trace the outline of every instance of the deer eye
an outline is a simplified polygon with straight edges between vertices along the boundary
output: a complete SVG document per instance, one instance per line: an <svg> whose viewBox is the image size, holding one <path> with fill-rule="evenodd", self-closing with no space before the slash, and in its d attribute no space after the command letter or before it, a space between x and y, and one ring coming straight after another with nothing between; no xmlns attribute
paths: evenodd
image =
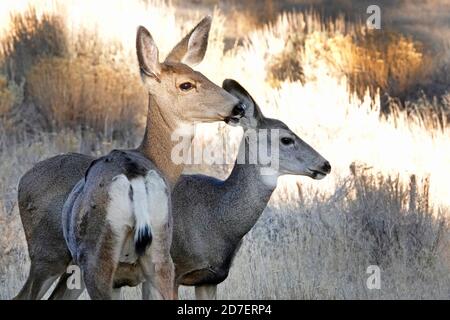
<svg viewBox="0 0 450 320"><path fill-rule="evenodd" d="M180 83L179 88L183 91L188 91L192 89L193 87L194 89L194 84L193 84L190 82L185 82L181 84Z"/></svg>
<svg viewBox="0 0 450 320"><path fill-rule="evenodd" d="M281 143L284 145L289 145L294 144L294 140L292 138L284 137L282 138L281 139Z"/></svg>

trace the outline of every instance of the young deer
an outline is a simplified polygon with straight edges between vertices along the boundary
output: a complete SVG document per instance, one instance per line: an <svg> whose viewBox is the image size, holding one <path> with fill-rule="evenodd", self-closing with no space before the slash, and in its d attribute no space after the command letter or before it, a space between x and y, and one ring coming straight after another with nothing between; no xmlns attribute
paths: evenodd
<svg viewBox="0 0 450 320"><path fill-rule="evenodd" d="M140 262L148 279L156 275L159 292L165 298L171 297L170 278L172 273L169 252L171 236L170 191L183 169L183 164L171 162L171 151L176 142L171 139L174 132L182 130L185 143L190 143L193 136L193 122L235 121L244 114L244 108L236 98L191 68L203 59L206 51L211 18L207 16L173 49L163 63L159 62L158 50L149 32L143 26L138 29L136 45L139 64L143 82L149 93L149 101L146 130L141 145L135 150L114 151L92 163L93 157L77 154L67 154L54 157L39 163L21 178L18 189L19 207L29 249L31 264L29 277L16 299L41 299L56 278L65 273L67 267L73 259L83 267L83 273L92 298L112 298L112 279L118 262L123 259L127 262ZM132 247L138 250L128 257L121 255L122 249L127 250ZM63 221L61 214L66 199L65 214ZM153 243L150 250L146 250L152 237ZM155 269L150 262L156 262ZM65 236L70 248L66 246Z"/></svg>
<svg viewBox="0 0 450 320"><path fill-rule="evenodd" d="M331 166L320 154L303 141L281 121L264 117L254 99L235 80L225 80L223 87L246 105L246 114L238 123L244 128L244 134L235 165L229 177L224 181L202 175L182 175L172 192L172 211L174 220L173 239L171 252L175 267L175 296L179 285L195 286L196 298L201 299L215 299L217 285L226 279L234 257L245 234L249 232L261 215L277 185L277 178L283 174L304 175L316 179L323 179L331 170ZM271 140L267 140L265 135L255 135L255 131L267 130L268 135L277 137L279 145L279 169L269 169L259 161L252 163L251 159L258 159L254 147L267 142L271 151ZM136 285L141 281L142 273L128 264L121 264L115 277L115 287ZM63 296L62 292L67 291L65 284L67 276L60 281L55 291L56 296ZM257 139L252 141L252 137Z"/></svg>
<svg viewBox="0 0 450 320"><path fill-rule="evenodd" d="M331 170L331 166L320 154L302 140L281 121L264 117L255 101L235 80L225 80L223 87L238 98L247 106L245 117L241 119L240 123L244 129L244 136L241 143L236 163L229 177L224 181L201 175L182 176L174 188L172 195L174 226L174 235L171 253L175 264L176 276L176 285L194 286L197 299L209 299L216 298L216 286L227 278L233 258L238 250L243 237L251 230L266 207L277 184L277 178L285 174L309 176L314 179L323 179ZM277 137L278 153L271 154L271 164L278 160L278 168L268 168L255 153L261 144L267 144L267 149L272 151L271 144L275 142L272 136ZM268 137L259 135L260 131L267 132ZM259 159L256 162L250 159Z"/></svg>

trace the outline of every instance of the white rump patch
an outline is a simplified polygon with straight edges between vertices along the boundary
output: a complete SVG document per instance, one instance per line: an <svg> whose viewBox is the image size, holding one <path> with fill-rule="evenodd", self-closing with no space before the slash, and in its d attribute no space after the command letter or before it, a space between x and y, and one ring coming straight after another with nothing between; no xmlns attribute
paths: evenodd
<svg viewBox="0 0 450 320"><path fill-rule="evenodd" d="M107 219L109 223L115 234L122 237L127 227L133 227L133 221L132 204L129 197L130 183L128 179L125 175L121 174L113 178L110 186L109 193L110 200L107 207Z"/></svg>
<svg viewBox="0 0 450 320"><path fill-rule="evenodd" d="M170 214L169 209L170 193L167 185L160 175L156 171L150 170L145 177L138 177L130 181L125 175L119 175L113 178L109 192L110 200L108 206L108 213L107 218L114 232L123 244L120 249L120 262L134 263L138 258L135 249L135 243L138 238L140 230L149 230L152 237L159 239L167 237L167 225L169 221ZM129 233L134 229L134 235Z"/></svg>
<svg viewBox="0 0 450 320"><path fill-rule="evenodd" d="M159 233L163 230L165 233L165 228L169 220L169 201L170 201L168 188L166 183L156 171L152 170L148 172L145 178L145 182L147 193L147 204L150 211L150 224L154 233Z"/></svg>

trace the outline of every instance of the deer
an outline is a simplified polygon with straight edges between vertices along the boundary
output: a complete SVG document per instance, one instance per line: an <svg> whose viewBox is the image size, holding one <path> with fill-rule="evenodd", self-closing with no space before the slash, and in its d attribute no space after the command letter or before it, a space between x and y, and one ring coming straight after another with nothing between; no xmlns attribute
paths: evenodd
<svg viewBox="0 0 450 320"><path fill-rule="evenodd" d="M140 25L136 38L136 50L141 78L149 96L146 128L141 144L134 150L113 150L110 154L96 159L91 156L73 153L59 155L40 162L22 176L18 185L18 200L20 214L26 237L31 264L27 280L15 299L41 299L55 280L66 272L68 266L74 261L82 266L84 282L89 284L88 291L92 299L110 299L115 297L113 285L114 274L121 259L142 267L147 280L151 280L147 286L148 290L155 289L152 285L158 285L158 298L171 298L173 294L173 264L169 253L172 236L172 223L170 193L184 168L184 162L176 163L171 160L171 150L178 142L172 139L174 132L181 131L186 145L192 142L195 123L222 121L229 123L237 122L245 113L244 107L238 99L192 68L204 59L212 20L208 15L175 46L162 63L159 60L159 51L149 31ZM123 253L128 250L133 252L127 257Z"/></svg>
<svg viewBox="0 0 450 320"><path fill-rule="evenodd" d="M229 79L224 81L223 88L239 99L245 106L245 115L233 125L239 125L245 130L234 166L226 181L203 175L181 175L172 192L173 238L171 253L175 266L175 280L174 295L177 296L179 285L194 286L196 299L217 299L217 286L227 278L234 258L240 247L244 236L251 230L261 216L277 186L278 177L286 174L307 176L317 180L322 179L331 172L331 165L315 150L300 138L282 121L265 117L258 105L252 97L237 81ZM117 289L123 286L134 286L142 281L142 272L129 264L124 263L119 266L114 282ZM270 145L275 142L279 145L278 153L270 156L279 163L278 168L269 167L267 163L259 160L255 152L261 143L268 143L267 149L272 150ZM59 297L67 296L66 276L61 278L52 295ZM266 135L254 134L264 130L276 139L267 141Z"/></svg>

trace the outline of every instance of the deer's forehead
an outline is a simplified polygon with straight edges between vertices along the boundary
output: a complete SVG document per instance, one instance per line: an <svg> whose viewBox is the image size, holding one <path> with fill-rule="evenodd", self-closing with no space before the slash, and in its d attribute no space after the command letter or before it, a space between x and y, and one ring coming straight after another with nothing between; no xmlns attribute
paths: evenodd
<svg viewBox="0 0 450 320"><path fill-rule="evenodd" d="M205 79L207 79L199 72L194 70L188 66L184 64L172 64L174 63L169 64L165 63L167 64L163 64L162 71L164 73L175 75L181 77L185 77L198 81Z"/></svg>
<svg viewBox="0 0 450 320"><path fill-rule="evenodd" d="M265 118L264 120L260 122L260 129L270 129L268 130L276 129L280 131L288 132L292 132L291 131L287 125L283 122L277 119Z"/></svg>

